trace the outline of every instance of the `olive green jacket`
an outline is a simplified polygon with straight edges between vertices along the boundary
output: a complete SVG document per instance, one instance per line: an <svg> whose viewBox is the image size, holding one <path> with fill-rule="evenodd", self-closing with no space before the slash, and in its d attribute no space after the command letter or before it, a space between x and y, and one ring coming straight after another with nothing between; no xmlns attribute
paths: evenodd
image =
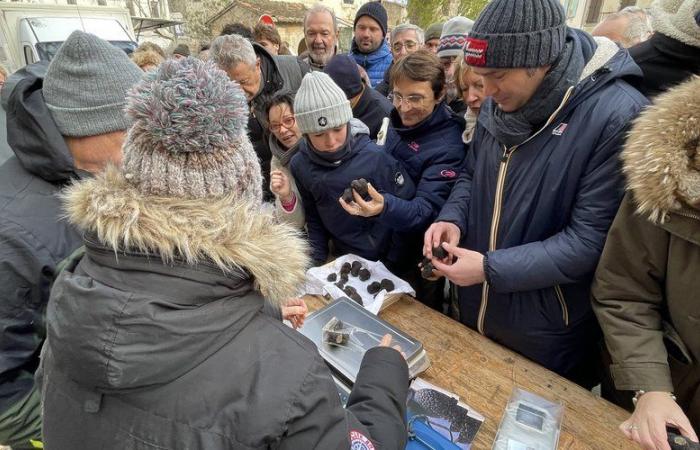
<svg viewBox="0 0 700 450"><path fill-rule="evenodd" d="M633 128L623 153L624 167L629 189L612 226L598 267L592 293L593 308L599 320L613 361L611 369L616 387L621 390L667 391L676 393L678 400L696 429L700 428L700 183L700 144L700 77L695 79L657 98L657 103L642 114Z"/></svg>

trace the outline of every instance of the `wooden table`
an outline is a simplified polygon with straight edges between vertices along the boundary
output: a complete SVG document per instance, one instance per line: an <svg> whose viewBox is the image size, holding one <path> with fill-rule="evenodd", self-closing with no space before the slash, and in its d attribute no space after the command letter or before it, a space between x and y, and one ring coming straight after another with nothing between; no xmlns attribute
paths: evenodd
<svg viewBox="0 0 700 450"><path fill-rule="evenodd" d="M626 440L616 427L629 416L627 412L571 382L511 351L495 343L465 326L425 306L412 298L404 297L380 313L380 317L421 341L431 360L431 367L420 376L433 384L456 393L462 401L483 415L486 419L476 438L472 448L476 450L491 449L503 413L514 386L520 387L553 401L560 401L565 405L564 418L558 449L632 449L639 448ZM322 297L305 297L310 310L315 310L326 304Z"/></svg>

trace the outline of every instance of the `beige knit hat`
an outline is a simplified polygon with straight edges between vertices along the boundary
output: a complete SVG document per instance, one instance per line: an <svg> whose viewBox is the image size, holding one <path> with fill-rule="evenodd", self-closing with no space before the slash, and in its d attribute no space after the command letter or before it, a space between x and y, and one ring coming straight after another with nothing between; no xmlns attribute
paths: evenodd
<svg viewBox="0 0 700 450"><path fill-rule="evenodd" d="M126 115L133 120L124 145L123 169L125 178L146 195L202 199L232 194L255 205L262 203L262 179L259 161L247 135L248 108L245 97L238 84L230 81L227 75L213 64L190 57L179 61L169 59L147 75L128 93Z"/></svg>

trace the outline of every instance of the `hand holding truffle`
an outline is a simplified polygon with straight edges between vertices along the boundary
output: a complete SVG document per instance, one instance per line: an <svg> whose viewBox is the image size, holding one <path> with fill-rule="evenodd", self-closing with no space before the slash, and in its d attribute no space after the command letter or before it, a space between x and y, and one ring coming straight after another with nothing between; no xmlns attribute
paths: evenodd
<svg viewBox="0 0 700 450"><path fill-rule="evenodd" d="M306 315L308 312L308 308L303 299L299 298L288 299L285 306L282 307L282 316L284 320L288 320L292 325L295 330L303 326Z"/></svg>
<svg viewBox="0 0 700 450"><path fill-rule="evenodd" d="M360 192L356 189L353 183L352 196L352 200L348 201L344 196L338 200L345 211L352 215L364 217L372 217L380 214L384 208L384 197L373 187L371 183L367 183L367 193L371 199L365 200Z"/></svg>
<svg viewBox="0 0 700 450"><path fill-rule="evenodd" d="M445 276L456 285L465 287L485 282L485 276L483 264L484 256L480 253L470 250L457 247L446 242L441 245L449 254L456 258L453 264L446 264L439 260L434 258L432 262L436 272Z"/></svg>

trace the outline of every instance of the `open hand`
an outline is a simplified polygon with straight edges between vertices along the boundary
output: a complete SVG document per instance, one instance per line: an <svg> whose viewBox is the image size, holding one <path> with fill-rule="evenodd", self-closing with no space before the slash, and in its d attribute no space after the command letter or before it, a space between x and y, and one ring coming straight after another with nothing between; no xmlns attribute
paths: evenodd
<svg viewBox="0 0 700 450"><path fill-rule="evenodd" d="M340 197L339 202L345 211L352 215L364 217L372 217L380 214L384 208L384 197L373 187L371 183L367 184L370 201L365 201L353 188L353 195L354 201L347 203Z"/></svg>

